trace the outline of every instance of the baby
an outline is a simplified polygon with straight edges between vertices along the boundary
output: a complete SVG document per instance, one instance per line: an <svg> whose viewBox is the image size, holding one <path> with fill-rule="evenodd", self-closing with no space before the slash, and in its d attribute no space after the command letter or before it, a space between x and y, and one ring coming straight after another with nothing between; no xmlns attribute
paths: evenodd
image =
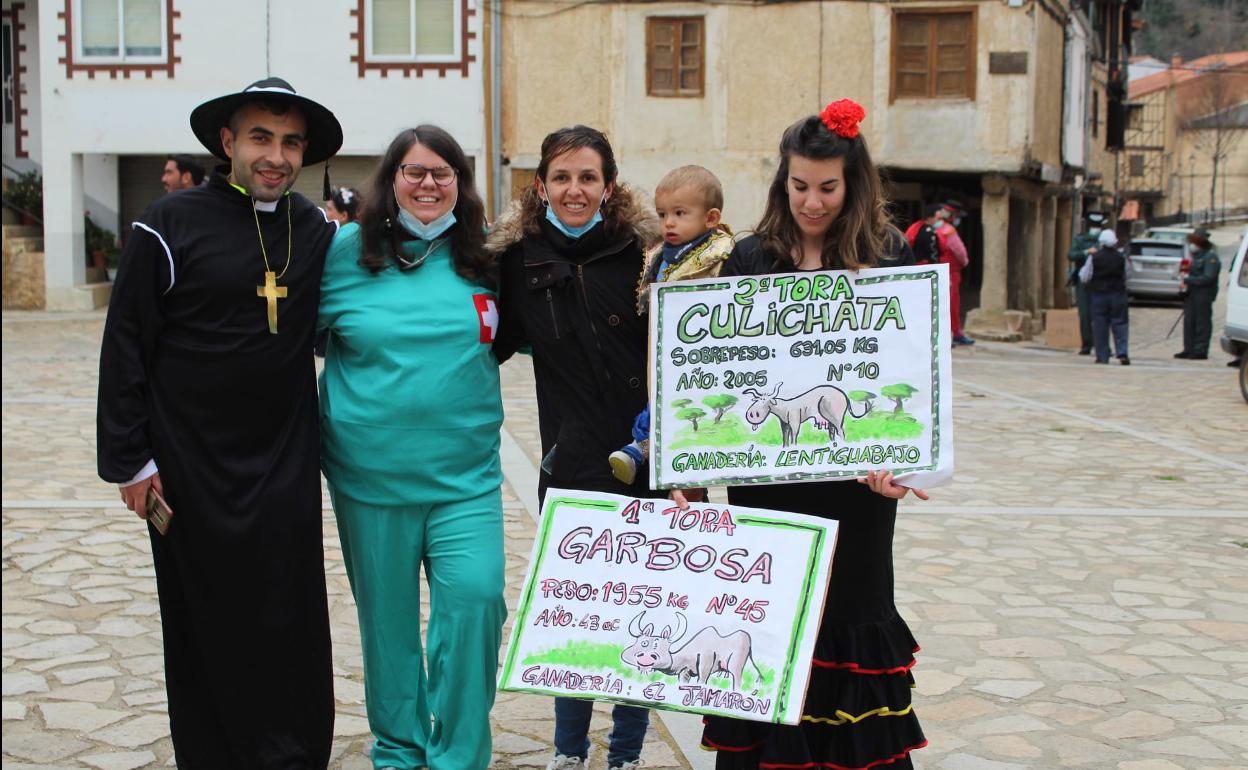
<svg viewBox="0 0 1248 770"><path fill-rule="evenodd" d="M667 172L655 190L655 207L662 226L664 241L647 252L638 288L638 312L646 312L648 305L650 283L715 277L732 250L734 242L729 230L721 221L723 194L721 183L709 170L697 165L686 165ZM609 459L615 478L630 485L649 457L649 404L636 418L632 432L635 441L610 454Z"/></svg>

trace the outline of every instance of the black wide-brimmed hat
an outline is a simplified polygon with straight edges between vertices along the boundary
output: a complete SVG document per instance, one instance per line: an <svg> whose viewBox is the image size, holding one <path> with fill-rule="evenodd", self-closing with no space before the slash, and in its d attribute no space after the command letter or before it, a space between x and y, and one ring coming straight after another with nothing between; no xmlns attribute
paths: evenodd
<svg viewBox="0 0 1248 770"><path fill-rule="evenodd" d="M330 159L342 145L343 137L341 125L331 111L314 101L299 95L287 81L275 77L261 80L251 84L239 92L212 99L196 107L190 115L191 128L198 139L211 154L223 160L229 160L223 148L220 136L220 128L227 126L232 115L241 107L250 102L261 101L273 101L291 104L299 108L305 118L308 144L304 152L303 165L312 165Z"/></svg>

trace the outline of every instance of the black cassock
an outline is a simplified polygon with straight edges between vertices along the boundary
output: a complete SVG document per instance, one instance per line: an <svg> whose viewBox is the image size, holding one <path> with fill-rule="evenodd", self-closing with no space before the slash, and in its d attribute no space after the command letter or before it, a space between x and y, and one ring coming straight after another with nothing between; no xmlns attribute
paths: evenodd
<svg viewBox="0 0 1248 770"><path fill-rule="evenodd" d="M179 768L195 770L233 768L325 768L330 754L334 713L329 627L323 560L316 383L312 349L324 256L336 229L310 201L296 193L282 198L274 212L258 212L269 264L288 295L277 300L277 335L270 333L266 299L256 293L265 283L265 266L250 198L215 174L206 185L160 198L135 226L123 254L110 305L102 346L97 424L99 475L106 481L125 484L154 459L173 517L167 536L150 529L162 617L170 723ZM294 242L287 269L288 206Z"/></svg>

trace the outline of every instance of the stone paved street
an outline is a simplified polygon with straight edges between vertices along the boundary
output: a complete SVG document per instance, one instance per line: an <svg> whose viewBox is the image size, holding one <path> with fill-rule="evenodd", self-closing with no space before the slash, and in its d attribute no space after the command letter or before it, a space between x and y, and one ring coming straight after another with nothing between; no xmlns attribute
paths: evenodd
<svg viewBox="0 0 1248 770"><path fill-rule="evenodd" d="M1248 410L1222 354L1203 362L1173 362L1176 342L1165 337L1177 307L1132 308L1132 367L1093 366L1088 358L1031 345L981 344L955 351L956 480L925 503L907 502L899 515L895 546L898 603L924 649L918 654L916 708L932 745L914 756L923 770L1043 770L1069 768L1120 770L1227 770L1248 767ZM3 314L3 767L122 769L171 766L154 576L144 527L94 475L95 372L103 315ZM504 437L509 599L513 605L531 547L538 441L531 369L522 359L504 367L507 419ZM333 517L326 500L325 529L338 710L333 768L369 768L358 631ZM551 706L548 699L503 693L494 711L495 768L541 768L550 754ZM654 719L643 757L651 768L709 768L713 757L696 749L696 718ZM600 708L593 740L602 747L610 721ZM603 769L605 751L598 748L590 767Z"/></svg>

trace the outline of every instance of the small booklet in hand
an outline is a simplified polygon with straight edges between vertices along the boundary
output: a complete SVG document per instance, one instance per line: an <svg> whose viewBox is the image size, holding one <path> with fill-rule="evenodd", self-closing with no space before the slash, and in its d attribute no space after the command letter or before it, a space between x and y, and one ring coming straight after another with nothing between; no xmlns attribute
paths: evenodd
<svg viewBox="0 0 1248 770"><path fill-rule="evenodd" d="M166 535L174 514L164 499L153 487L149 487L147 499L147 521L162 535Z"/></svg>

